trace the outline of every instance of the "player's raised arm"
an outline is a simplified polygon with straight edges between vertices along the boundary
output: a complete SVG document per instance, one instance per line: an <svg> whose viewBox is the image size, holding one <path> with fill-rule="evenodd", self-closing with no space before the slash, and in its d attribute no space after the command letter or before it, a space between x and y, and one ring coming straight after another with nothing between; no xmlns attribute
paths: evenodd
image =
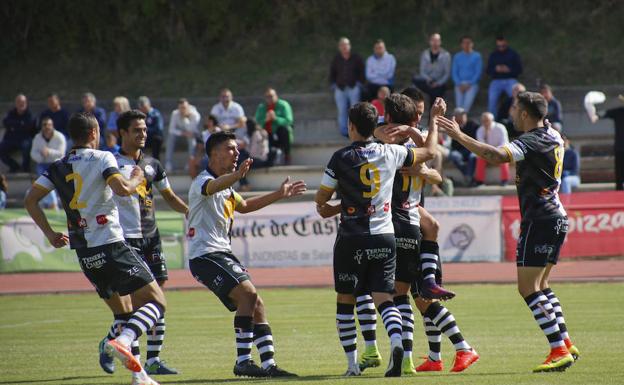
<svg viewBox="0 0 624 385"><path fill-rule="evenodd" d="M423 162L413 167L402 167L399 171L402 175L422 177L426 183L431 184L441 184L443 179L437 170L428 168Z"/></svg>
<svg viewBox="0 0 624 385"><path fill-rule="evenodd" d="M63 247L69 243L68 237L63 233L54 231L50 225L44 212L39 205L39 201L42 199L51 191L45 187L35 183L30 190L25 198L24 202L25 208L36 224L42 231L51 244L56 248Z"/></svg>
<svg viewBox="0 0 624 385"><path fill-rule="evenodd" d="M493 164L498 164L511 162L512 158L510 152L504 147L495 147L485 143L480 142L462 132L458 124L455 119L451 120L440 115L437 119L439 125L449 136L457 141L470 151Z"/></svg>
<svg viewBox="0 0 624 385"><path fill-rule="evenodd" d="M217 192L221 191L230 187L234 184L241 179L245 177L250 168L253 161L252 159L247 159L241 163L240 167L236 171L222 175L215 179L209 181L205 188L206 195L211 195Z"/></svg>
<svg viewBox="0 0 624 385"><path fill-rule="evenodd" d="M269 205L279 200L303 194L306 190L306 186L303 180L296 181L291 183L289 177L284 181L281 185L279 189L271 193L250 198L246 200L240 198L236 207L236 211L243 213L253 212Z"/></svg>
<svg viewBox="0 0 624 385"><path fill-rule="evenodd" d="M188 214L188 206L180 197L175 194L171 188L167 189L163 190L162 189L161 194L166 202L169 206L169 207L177 212L184 214Z"/></svg>

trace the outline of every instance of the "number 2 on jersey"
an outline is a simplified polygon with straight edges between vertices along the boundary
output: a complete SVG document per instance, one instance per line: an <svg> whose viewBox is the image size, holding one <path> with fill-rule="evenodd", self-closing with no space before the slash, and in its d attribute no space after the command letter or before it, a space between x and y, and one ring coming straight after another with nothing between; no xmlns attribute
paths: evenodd
<svg viewBox="0 0 624 385"><path fill-rule="evenodd" d="M380 176L379 169L375 165L370 163L367 163L360 167L360 178L362 183L367 186L371 187L371 192L363 192L363 198L371 198L375 196L379 192L380 188Z"/></svg>
<svg viewBox="0 0 624 385"><path fill-rule="evenodd" d="M563 168L564 149L562 146L558 145L554 150L554 156L556 163L555 162L554 176L557 180L561 179Z"/></svg>
<svg viewBox="0 0 624 385"><path fill-rule="evenodd" d="M65 176L66 183L71 181L75 179L75 190L72 198L69 204L69 207L74 210L85 208L87 207L86 202L77 200L80 196L82 188L83 181L81 176L77 173L71 173Z"/></svg>

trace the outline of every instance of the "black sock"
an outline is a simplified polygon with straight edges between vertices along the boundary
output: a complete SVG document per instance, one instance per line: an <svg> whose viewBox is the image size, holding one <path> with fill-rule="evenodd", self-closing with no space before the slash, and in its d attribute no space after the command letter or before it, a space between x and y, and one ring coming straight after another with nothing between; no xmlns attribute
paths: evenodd
<svg viewBox="0 0 624 385"><path fill-rule="evenodd" d="M237 355L237 364L251 359L251 351L253 343L253 322L251 316L234 316L234 327L236 339Z"/></svg>

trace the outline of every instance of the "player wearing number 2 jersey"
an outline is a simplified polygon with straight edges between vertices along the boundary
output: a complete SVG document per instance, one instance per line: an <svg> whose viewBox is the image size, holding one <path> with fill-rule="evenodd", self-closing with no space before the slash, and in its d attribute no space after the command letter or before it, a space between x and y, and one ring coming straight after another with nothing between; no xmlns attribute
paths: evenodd
<svg viewBox="0 0 624 385"><path fill-rule="evenodd" d="M522 219L516 254L518 274L518 288L550 344L551 351L545 362L534 369L535 372L552 371L561 371L572 365L580 353L570 340L559 301L550 287L548 279L552 268L557 262L560 250L568 230L568 223L566 213L558 197L558 192L561 181L564 147L560 134L543 122L547 112L547 101L539 94L527 91L519 94L511 109L514 126L525 133L504 147L496 148L476 141L461 132L456 122L441 117L440 126L447 130L448 134L474 153L493 163L513 162L517 164L516 182Z"/></svg>
<svg viewBox="0 0 624 385"><path fill-rule="evenodd" d="M112 311L118 323L119 335L105 344L106 353L118 357L133 374L133 384L156 384L143 370L140 363L132 355L129 349L131 342L151 328L164 313L166 302L163 294L145 263L125 244L119 221L119 215L113 199L113 194L126 196L135 192L143 177L143 172L135 167L129 180L121 176L116 160L112 154L98 150L100 134L97 120L90 113L78 113L71 117L68 124L69 132L75 145L68 155L52 164L48 169L35 183L24 201L30 215L54 247L62 247L69 242L71 248L75 249L82 270ZM38 206L38 202L53 189L57 190L66 213L69 237L52 229L44 213ZM132 296L132 303L123 302L120 296Z"/></svg>

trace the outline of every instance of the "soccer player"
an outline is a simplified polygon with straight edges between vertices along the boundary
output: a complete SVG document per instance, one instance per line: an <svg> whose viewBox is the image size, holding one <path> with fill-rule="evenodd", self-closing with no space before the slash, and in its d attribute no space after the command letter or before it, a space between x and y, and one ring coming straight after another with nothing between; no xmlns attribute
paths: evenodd
<svg viewBox="0 0 624 385"><path fill-rule="evenodd" d="M517 166L516 182L521 214L521 232L517 245L516 255L518 286L519 291L550 344L550 353L543 363L534 368L534 372L562 371L572 365L580 353L569 338L560 302L549 285L549 276L558 259L560 250L568 230L567 214L559 199L558 192L560 184L563 164L564 144L560 134L552 128L544 125L544 119L547 113L547 102L542 95L532 92L521 92L517 97L512 106L511 114L515 128L524 133L510 143L498 148L479 142L462 133L455 121L440 117L440 126L444 128L450 136L459 142L470 151L492 163L516 162Z"/></svg>
<svg viewBox="0 0 624 385"><path fill-rule="evenodd" d="M134 167L128 180L122 176L114 156L110 152L99 151L100 132L97 120L91 113L76 113L68 121L68 131L75 145L68 155L55 162L36 181L25 199L25 206L31 217L54 247L59 248L69 244L76 252L81 268L100 296L112 311L119 326L120 333L116 338L106 342L105 349L107 353L120 359L124 366L133 372L133 385L152 385L157 383L147 376L141 365L133 356L130 350L131 342L152 328L165 312L166 300L148 267L124 241L117 207L113 199L113 194L125 196L135 193L144 177L140 167ZM57 191L66 212L69 236L52 229L45 214L38 206L38 202L53 189ZM131 304L120 298L130 294Z"/></svg>
<svg viewBox="0 0 624 385"><path fill-rule="evenodd" d="M408 149L404 146L379 144L373 141L373 131L376 126L376 109L370 103L358 103L349 110L348 134L353 143L335 153L329 162L315 199L320 213L331 212L337 208L327 203L337 189L340 193L341 224L334 248L334 277L337 296L337 313L336 318L339 337L347 358L348 366L345 376L360 375L361 371L357 362L357 352L354 308L356 301L355 296L370 292L374 303L381 316L391 341L391 353L385 377L397 377L401 375L401 364L403 356L401 316L393 301L393 294L395 287L396 251L391 212L392 186L397 169L406 166L413 166L417 159L421 162L433 158L437 139L437 128L433 126L423 148ZM405 103L413 104L407 97L399 95ZM412 128L407 131L412 135L421 135Z"/></svg>
<svg viewBox="0 0 624 385"><path fill-rule="evenodd" d="M290 178L286 179L277 191L245 200L231 186L246 175L252 163L251 159L245 160L236 171L239 152L234 134L219 132L210 136L206 143L206 152L209 157L208 167L193 180L189 193L188 237L189 245L189 268L194 277L213 292L229 310L235 312L234 323L237 357L233 371L236 376L261 377L292 377L297 376L278 367L275 362L272 332L267 320L263 302L251 281L250 276L246 269L232 253L230 241L234 212L246 213L258 210L281 199L303 194L306 189L305 183L301 181L290 183ZM251 358L252 344L256 344L261 360L261 367L257 366Z"/></svg>
<svg viewBox="0 0 624 385"><path fill-rule="evenodd" d="M168 277L165 259L155 218L153 188L157 188L169 206L174 210L183 214L187 213L188 207L172 190L163 167L158 160L143 153L147 136L146 115L136 109L122 113L117 120L117 128L122 144L120 152L115 155L121 174L127 178L136 165L143 171L144 177L135 194L123 197L115 194L114 198L119 210L120 222L126 242L147 264L160 287L163 287ZM162 316L153 328L147 332L147 360L144 367L148 374L177 374L176 370L167 366L159 357L165 334L165 320ZM107 341L115 338L115 323L114 321L109 333L100 344L100 364L107 373L112 373L114 370L113 359L102 350ZM133 341L132 350L135 357L140 358L138 341Z"/></svg>

